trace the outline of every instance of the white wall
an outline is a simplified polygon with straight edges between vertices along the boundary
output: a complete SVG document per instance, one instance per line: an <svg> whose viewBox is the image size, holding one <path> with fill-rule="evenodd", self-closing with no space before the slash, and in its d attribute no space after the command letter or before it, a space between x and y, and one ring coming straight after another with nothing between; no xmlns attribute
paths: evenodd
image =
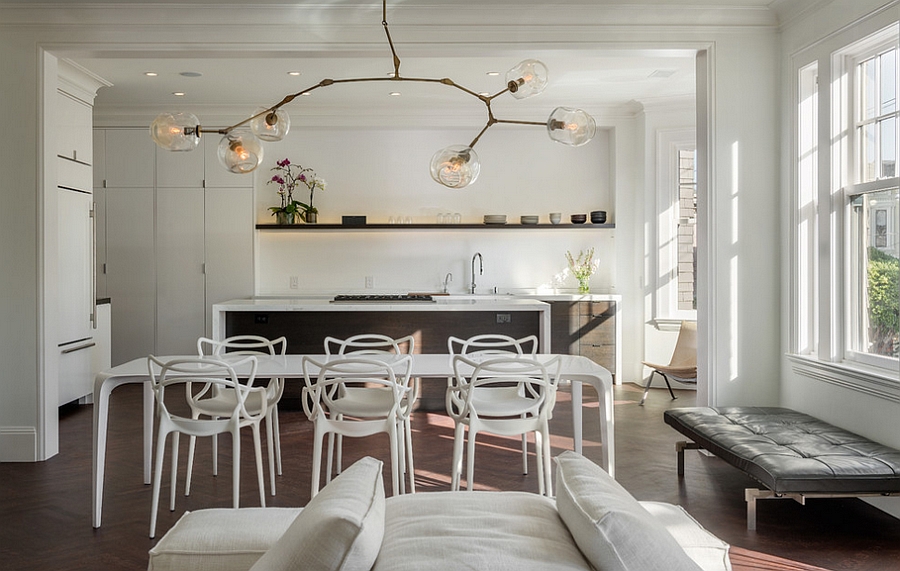
<svg viewBox="0 0 900 571"><path fill-rule="evenodd" d="M542 43L548 46L709 49L714 68L710 79L712 104L709 227L709 332L715 341L709 373L715 387L710 402L751 404L776 400L779 354L778 228L777 224L778 110L778 56L776 38L766 14L750 14L747 26L733 12L710 10L707 27L695 26L696 14L675 20L671 11L632 10L627 6L580 5L576 31L569 27L573 14L553 7L514 11L523 29L508 27L509 10L479 10L476 17L454 11L452 7L411 7L403 15L410 43L432 43L472 51ZM284 49L283 37L297 38L313 50L341 49L360 29L335 23L320 34L310 33L307 25L294 25L297 7L237 7L224 11L179 6L179 25L171 25L171 10L138 5L111 10L99 6L44 11L26 5L0 8L0 72L17 80L2 82L2 117L7 128L0 152L11 158L0 177L4 207L0 216L0 321L3 325L0 341L0 459L44 459L54 452L44 447L47 426L41 412L44 408L45 344L56 333L43 330L44 308L52 308L57 300L45 297L44 252L48 212L42 173L39 101L41 48L63 55L103 48L106 53L151 53L190 42L192 51L223 46L223 37L241 37L259 51ZM639 372L640 353L630 351L642 334L644 222L642 167L634 159L643 149L631 117L600 118L610 128L616 186L608 197L614 206L616 254L613 268L605 278L624 296L625 374ZM535 162L528 167L533 186L521 179L514 186L490 181L503 161L493 161L489 147L503 140L496 126L485 138L484 179L468 193L487 189L499 195L465 211L467 217L503 206L508 215L524 213L511 205L522 191L541 201L555 174ZM501 249L478 234L477 243L456 245L421 278L425 285L478 249L488 256L487 272L503 268ZM590 233L546 245L546 261L536 275L544 278L558 266L563 245L580 246ZM336 198L343 175L326 173L331 164L312 155L310 162L327 179ZM415 207L423 217L446 205L450 211L463 211L469 200ZM408 22L456 21L461 17L473 20L456 25L416 27ZM340 210L324 196L318 205L326 219ZM533 203L528 211L549 212L549 203ZM377 32L364 37L384 49ZM596 153L599 147L588 146L573 153ZM147 124L148 114L136 112L141 120L133 125ZM352 157L342 157L337 165L353 165ZM579 209L593 209L594 199L588 199ZM272 21L279 21L279 34L271 34ZM268 254L260 250L260 268ZM504 241L516 235L497 233ZM406 156L397 166L406 168Z"/></svg>

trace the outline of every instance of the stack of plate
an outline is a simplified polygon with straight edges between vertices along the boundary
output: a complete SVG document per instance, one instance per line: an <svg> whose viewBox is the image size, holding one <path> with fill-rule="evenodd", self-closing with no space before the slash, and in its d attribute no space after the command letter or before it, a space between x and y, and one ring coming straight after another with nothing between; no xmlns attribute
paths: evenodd
<svg viewBox="0 0 900 571"><path fill-rule="evenodd" d="M539 216L535 215L521 215L520 220L521 224L527 224L531 225L538 224L539 220Z"/></svg>
<svg viewBox="0 0 900 571"><path fill-rule="evenodd" d="M506 224L506 215L484 215L484 224Z"/></svg>

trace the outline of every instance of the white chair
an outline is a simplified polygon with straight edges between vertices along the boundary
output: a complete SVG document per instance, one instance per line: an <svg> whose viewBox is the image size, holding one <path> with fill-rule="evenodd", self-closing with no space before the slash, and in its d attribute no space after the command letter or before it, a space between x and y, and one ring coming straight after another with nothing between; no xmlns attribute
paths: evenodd
<svg viewBox="0 0 900 571"><path fill-rule="evenodd" d="M512 353L520 355L529 354L533 356L537 353L538 345L538 338L533 335L518 339L502 334L481 334L465 339L452 336L448 338L448 350L450 355L467 355L471 357L495 355L508 355ZM489 390L482 391L474 398L479 399L491 399L496 395L503 399L501 387L493 387ZM523 435L522 440L523 464L523 474L528 475L528 453L527 436ZM453 382L452 377L448 382L448 386L452 386Z"/></svg>
<svg viewBox="0 0 900 571"><path fill-rule="evenodd" d="M265 507L265 494L260 437L260 423L266 415L265 387L253 387L258 361L252 355L230 363L209 357L181 358L164 362L151 355L148 359L148 368L159 420L153 481L150 538L155 537L155 533L166 439L169 433L174 433L172 447L172 471L170 493L170 511L174 511L179 439L180 434L205 437L227 432L231 434L233 446L233 506L239 508L240 484L240 428L251 426L253 435L261 506ZM198 401L208 397L213 391L213 387L233 391L236 396L235 404L228 414L215 419L188 418L173 411L186 409ZM242 367L250 368L243 385L240 381L235 370ZM245 404L254 399L262 404L258 410L251 412Z"/></svg>
<svg viewBox="0 0 900 571"><path fill-rule="evenodd" d="M399 494L401 481L400 460L403 456L402 429L404 418L402 411L402 402L411 389L410 378L412 361L410 356L400 356L389 361L381 360L371 356L354 356L332 359L326 362L318 362L305 355L302 360L305 383L302 393L302 401L305 412L310 421L314 422L314 451L312 471L311 497L315 497L319 489L323 437L334 435L361 437L382 433L388 434L390 440L392 491L395 496ZM360 384L372 386L371 391L378 391L376 399L357 398ZM382 395L390 397L390 406L386 408L380 400ZM331 470L326 474L326 483L331 481Z"/></svg>
<svg viewBox="0 0 900 571"><path fill-rule="evenodd" d="M639 405L643 405L648 395L654 374L662 375L673 401L677 398L672 389L669 379L671 377L680 382L688 384L697 384L697 323L693 321L682 321L675 347L669 365L660 365L644 361L642 364L652 368Z"/></svg>
<svg viewBox="0 0 900 571"><path fill-rule="evenodd" d="M560 360L558 356L545 364L527 356L495 356L483 359L458 355L453 357L455 384L446 391L446 409L455 424L451 489L459 490L463 459L462 453L464 430L468 426L466 469L467 467L467 490L473 490L475 446L477 434L482 431L507 436L534 432L535 436L539 486L539 493L552 497L552 477L550 462L549 420L555 403L560 371ZM485 399L480 396L486 391L497 390L493 398Z"/></svg>
<svg viewBox="0 0 900 571"><path fill-rule="evenodd" d="M395 339L385 335L368 333L355 335L343 340L329 336L323 341L326 355L352 356L395 354L413 354L415 349L415 340L411 335ZM415 482L411 424L411 415L420 390L419 379L413 379L410 391L404 393L400 409L403 419L403 430L399 437L401 441L401 449L406 452L400 459L401 474L408 475L410 492L415 494ZM342 397L364 403L372 410L381 410L386 413L392 405L391 395L382 387L369 387L347 386ZM330 478L336 436L330 434L326 469ZM336 473L340 475L342 467L342 435L338 433L336 437L337 452ZM406 478L401 480L401 493L406 493Z"/></svg>
<svg viewBox="0 0 900 571"><path fill-rule="evenodd" d="M259 336L251 335L239 335L220 341L202 337L198 339L197 348L200 356L245 355L285 355L287 342L285 336L272 340ZM282 465L278 411L278 404L282 397L284 389L284 378L270 378L266 387L266 406L268 413L265 420L270 481L270 492L273 497L276 493L275 486L276 465L278 475L282 475ZM195 403L192 410L197 415L203 415L215 418L229 414L234 407L237 398L234 390L227 390L214 386L211 396ZM185 495L189 495L192 475L195 444L196 439L192 437L189 445L187 477ZM212 437L213 474L217 475L218 471L217 436ZM260 402L251 401L245 404L251 413L256 414L260 413Z"/></svg>

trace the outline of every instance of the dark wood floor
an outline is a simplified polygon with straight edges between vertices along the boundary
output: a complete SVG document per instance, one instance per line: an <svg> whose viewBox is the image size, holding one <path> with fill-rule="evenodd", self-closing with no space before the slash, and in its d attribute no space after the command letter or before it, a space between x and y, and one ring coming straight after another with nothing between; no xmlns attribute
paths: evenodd
<svg viewBox="0 0 900 571"><path fill-rule="evenodd" d="M617 479L639 499L680 503L709 530L733 545L820 566L832 570L886 571L900 569L900 522L856 499L812 500L805 507L788 500L760 502L758 531L746 531L743 489L755 485L746 476L715 458L687 451L686 477L680 481L675 474L673 445L680 435L662 423L662 411L668 407L693 405L692 393L683 391L673 404L663 390L654 390L644 407L637 406L641 391L631 384L616 389ZM147 569L147 551L155 542L149 538L150 487L142 484L140 433L140 389L136 385L116 389L111 398L110 437L102 529L91 528L90 492L91 460L91 406L68 406L60 411L60 454L45 462L30 464L0 464L0 557L3 569L26 570L67 569L116 569L122 571ZM310 424L301 411L281 411L285 474L277 479L278 493L268 505L299 506L308 502L312 448ZM418 411L414 420L415 460L419 492L448 489L452 428L444 414ZM179 494L174 514L166 510L167 492L163 490L158 537L186 510L230 505L230 446L226 439L220 442L220 477L211 477L209 444L199 446L193 493L188 499ZM475 488L538 491L534 468L527 477L520 473L521 458L516 440L484 436L477 451ZM572 446L568 391L561 393L552 428L554 453ZM585 456L600 460L595 393L586 391ZM367 454L387 459L385 438L376 437L355 441L345 440L347 461ZM258 505L250 444L243 447L242 506Z"/></svg>

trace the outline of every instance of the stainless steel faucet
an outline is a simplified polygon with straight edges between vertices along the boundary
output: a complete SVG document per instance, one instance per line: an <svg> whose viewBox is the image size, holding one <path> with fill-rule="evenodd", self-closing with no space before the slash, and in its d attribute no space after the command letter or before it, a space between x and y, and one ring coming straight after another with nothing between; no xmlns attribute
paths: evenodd
<svg viewBox="0 0 900 571"><path fill-rule="evenodd" d="M449 283L453 281L452 273L448 272L445 277L443 283L443 293L447 294L448 292L449 294Z"/></svg>
<svg viewBox="0 0 900 571"><path fill-rule="evenodd" d="M471 262L472 280L470 287L470 293L475 294L476 287L475 270L475 266L476 258L479 262L479 275L483 275L483 258L481 253L477 252L473 257Z"/></svg>

